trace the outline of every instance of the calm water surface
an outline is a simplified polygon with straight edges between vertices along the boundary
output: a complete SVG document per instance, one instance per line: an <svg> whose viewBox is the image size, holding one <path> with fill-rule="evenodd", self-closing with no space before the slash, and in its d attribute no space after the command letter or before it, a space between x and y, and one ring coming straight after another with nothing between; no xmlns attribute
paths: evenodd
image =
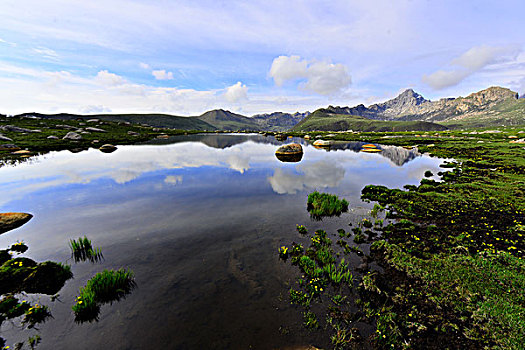
<svg viewBox="0 0 525 350"><path fill-rule="evenodd" d="M301 239L295 229L296 224L305 224L311 232L321 227L331 234L366 217L372 205L360 201L360 190L368 183L400 188L407 184L418 184L426 169L438 173L441 160L401 148L383 146L383 152L376 154L359 153L361 143L339 143L328 152L303 143L304 155L299 163L283 163L273 155L281 142L258 135L191 135L171 138L162 144L123 146L113 153L106 154L94 149L74 154L68 151L54 152L34 158L22 164L0 168L0 212L13 211L31 212L35 217L23 227L0 236L0 248L23 239L30 248L26 255L38 261L51 260L71 263L68 239L86 235L104 252L105 261L99 264L71 264L74 276L60 292L60 301L51 302L46 296L30 296L51 307L53 318L39 327L42 338L41 349L269 349L308 344L325 345L327 340L318 334L304 331L301 326L301 310L289 304L287 293L298 272L278 259L277 247ZM130 267L135 273L138 288L123 301L103 306L99 322L75 325L71 307L79 289L96 273L104 268ZM337 218L312 221L306 210L306 196L315 189L345 197L350 203L350 211ZM26 339L31 334L5 322L1 331L9 344ZM361 261L356 257L350 262L357 266ZM305 141L288 139L284 143Z"/></svg>

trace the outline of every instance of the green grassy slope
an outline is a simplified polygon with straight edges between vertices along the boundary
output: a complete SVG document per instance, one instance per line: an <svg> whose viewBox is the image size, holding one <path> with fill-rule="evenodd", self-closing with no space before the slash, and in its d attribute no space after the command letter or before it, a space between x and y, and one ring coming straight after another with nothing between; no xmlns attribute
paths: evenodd
<svg viewBox="0 0 525 350"><path fill-rule="evenodd" d="M482 113L467 116L460 119L444 121L440 123L449 127L450 128L474 128L500 126L504 125L507 126L514 126L525 125L525 99L506 99L493 107L489 110Z"/></svg>
<svg viewBox="0 0 525 350"><path fill-rule="evenodd" d="M329 113L321 109L316 111L304 119L293 128L292 131L311 131L315 130L326 131L342 131L346 130L363 131L379 131L383 132L390 131L435 131L448 129L445 126L429 122L419 121L385 121L373 120L358 116L354 116L341 114L333 114Z"/></svg>
<svg viewBox="0 0 525 350"><path fill-rule="evenodd" d="M216 128L208 123L195 117L183 117L165 114L108 114L86 115L80 115L64 113L58 114L28 113L24 115L30 115L48 119L73 120L79 118L87 120L92 119L99 119L107 121L120 122L129 122L135 124L147 124L156 127L164 127L176 129L191 130L216 130Z"/></svg>

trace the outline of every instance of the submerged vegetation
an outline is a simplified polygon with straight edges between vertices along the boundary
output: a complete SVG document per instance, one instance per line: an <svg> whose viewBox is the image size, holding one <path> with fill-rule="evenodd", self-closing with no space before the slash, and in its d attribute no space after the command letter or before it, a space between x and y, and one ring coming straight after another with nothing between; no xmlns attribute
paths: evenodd
<svg viewBox="0 0 525 350"><path fill-rule="evenodd" d="M18 242L5 249L0 251L0 326L5 321L19 319L20 325L31 329L53 316L48 306L32 302L28 294L47 295L51 296L51 301L55 301L58 297L58 293L69 279L73 278L70 265L49 261L38 263L26 257L12 257L25 252L29 249L23 242ZM121 269L116 271L107 269L97 274L87 282L86 287L82 288L73 308L76 322L81 322L98 320L101 305L118 301L130 293L136 287L133 271ZM86 236L69 242L75 262L84 261L96 262L103 258L100 248L93 248L90 241ZM34 334L27 339L29 347L33 350L41 341L40 334ZM0 337L0 349L8 349L4 339ZM15 348L21 349L25 343L16 343Z"/></svg>
<svg viewBox="0 0 525 350"><path fill-rule="evenodd" d="M334 280L319 262L341 262L341 254L358 253L346 240L349 236L342 230L338 231L339 240L334 247L317 232L311 239L310 247L296 256L290 252L292 264L296 264L302 275L290 292L290 301L316 314L320 329L332 329L327 335L335 348L358 348L365 345L381 349L406 348L441 348L444 344L451 348L498 348L521 349L525 341L525 276L525 244L523 238L525 234L525 146L508 142L506 135L518 134L519 129L507 132L474 133L476 137L435 137L417 138L409 136L389 139L388 143L403 145L418 143L420 151L455 160L443 163L443 171L437 174L442 181L435 181L435 175L427 171L419 185L396 189L372 185L365 187L362 192L363 200L375 202L371 215L352 230L354 243L371 242L370 255L362 257L364 263L362 267L350 271L355 280L354 287L338 291L329 282ZM375 326L375 333L361 336L355 327L360 321ZM369 142L379 142L382 135L368 134ZM358 139L363 135L343 134L337 138ZM305 289L315 277L316 289ZM323 242L319 258L315 245ZM447 133L452 136L462 133ZM290 250L299 244L295 242Z"/></svg>
<svg viewBox="0 0 525 350"><path fill-rule="evenodd" d="M325 216L338 216L342 213L348 211L348 202L344 199L340 200L336 195L325 193L321 193L316 191L309 194L307 202L307 208L313 218L320 219Z"/></svg>

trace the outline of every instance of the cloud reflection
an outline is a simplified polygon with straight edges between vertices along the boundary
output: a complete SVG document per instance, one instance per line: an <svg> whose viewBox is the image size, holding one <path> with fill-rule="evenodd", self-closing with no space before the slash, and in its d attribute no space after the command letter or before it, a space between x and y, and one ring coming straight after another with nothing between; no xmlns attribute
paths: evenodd
<svg viewBox="0 0 525 350"><path fill-rule="evenodd" d="M276 193L283 194L294 194L300 191L319 188L334 187L338 186L343 179L345 174L345 169L333 160L323 160L315 162L307 162L295 166L295 171L289 168L275 168L273 176L267 178Z"/></svg>

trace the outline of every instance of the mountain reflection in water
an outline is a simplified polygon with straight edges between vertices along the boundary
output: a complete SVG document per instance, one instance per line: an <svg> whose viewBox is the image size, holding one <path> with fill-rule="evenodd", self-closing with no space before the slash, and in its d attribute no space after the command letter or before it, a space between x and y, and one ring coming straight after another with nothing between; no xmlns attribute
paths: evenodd
<svg viewBox="0 0 525 350"><path fill-rule="evenodd" d="M274 155L281 142L261 135L207 135L182 136L145 145L119 146L115 152L107 154L94 149L74 154L67 151L55 152L32 158L30 162L0 168L0 212L31 212L35 217L23 227L0 236L0 248L23 239L31 248L28 255L38 261L49 260L66 262L70 256L67 241L85 235L103 250L105 260L96 265L82 264L71 266L75 277L60 292L60 302L53 303L43 296L41 302L50 306L54 318L39 327L43 339L38 349L87 349L100 348L123 349L137 348L216 349L279 348L283 346L315 344L327 348L330 340L302 329L302 316L288 301L289 282L295 280L295 270L279 261L277 247L297 239L296 224L305 224L309 230L323 229L332 234L338 229L359 221L370 212L372 204L360 201L360 190L368 183L400 188L407 184L418 184L427 169L437 174L441 160L399 148L380 146L383 151L376 154L359 153L362 143L336 143L328 151L316 149L302 139L291 138L283 141L301 143L305 153L299 163L282 163ZM96 271L127 266L135 272L138 287L129 297L116 304L103 306L100 322L75 326L71 305L80 288ZM312 221L306 209L306 196L313 190L326 191L345 198L350 202L350 212L320 222ZM26 332L12 328L2 328L2 335L11 343L28 339ZM357 267L361 262L358 257L348 257L349 266Z"/></svg>

